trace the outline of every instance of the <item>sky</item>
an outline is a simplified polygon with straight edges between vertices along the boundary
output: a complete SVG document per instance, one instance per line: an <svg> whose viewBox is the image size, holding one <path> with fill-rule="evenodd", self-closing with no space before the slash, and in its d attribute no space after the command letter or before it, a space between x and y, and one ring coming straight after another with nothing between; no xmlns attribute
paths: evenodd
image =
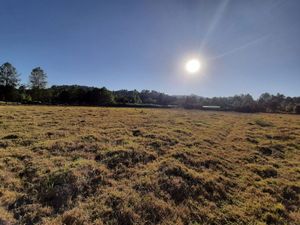
<svg viewBox="0 0 300 225"><path fill-rule="evenodd" d="M191 94L210 97L215 96L231 96L236 94L249 93L257 98L262 92L281 93L290 96L300 96L300 0L125 0L0 0L0 64L8 61L16 67L23 84L28 82L28 77L33 67L41 66L48 75L48 85L75 84L100 87L104 86L112 90L126 89L133 90L151 89L170 94L186 95ZM200 72L192 76L184 70L184 63L191 58L199 58L204 66Z"/></svg>

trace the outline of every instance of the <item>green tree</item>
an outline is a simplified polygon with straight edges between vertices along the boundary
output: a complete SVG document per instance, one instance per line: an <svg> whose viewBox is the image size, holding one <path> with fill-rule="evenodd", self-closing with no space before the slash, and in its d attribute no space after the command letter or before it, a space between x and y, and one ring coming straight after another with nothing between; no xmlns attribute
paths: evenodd
<svg viewBox="0 0 300 225"><path fill-rule="evenodd" d="M19 76L15 67L11 64L7 62L0 67L0 84L1 86L5 86L16 87L19 83Z"/></svg>
<svg viewBox="0 0 300 225"><path fill-rule="evenodd" d="M47 94L45 89L47 84L47 76L43 69L39 68L41 67L37 67L33 69L29 77L29 79L31 90L31 94L32 98L34 101L47 102L46 97Z"/></svg>
<svg viewBox="0 0 300 225"><path fill-rule="evenodd" d="M19 82L19 76L15 67L11 64L7 62L0 66L0 100L5 101L17 101L18 99L18 93L16 90L16 86L18 86Z"/></svg>
<svg viewBox="0 0 300 225"><path fill-rule="evenodd" d="M100 98L99 100L102 105L110 105L115 103L113 94L112 93L112 92L107 89L108 88L102 87L100 90Z"/></svg>
<svg viewBox="0 0 300 225"><path fill-rule="evenodd" d="M39 67L33 69L29 77L30 85L32 89L42 89L46 88L47 82L47 76L43 69L42 69Z"/></svg>

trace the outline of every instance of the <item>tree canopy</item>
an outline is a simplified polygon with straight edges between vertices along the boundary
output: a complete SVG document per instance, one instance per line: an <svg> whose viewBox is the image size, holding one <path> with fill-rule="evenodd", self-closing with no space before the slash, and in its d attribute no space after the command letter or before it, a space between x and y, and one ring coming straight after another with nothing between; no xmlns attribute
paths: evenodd
<svg viewBox="0 0 300 225"><path fill-rule="evenodd" d="M2 65L1 64L0 71L0 85L3 86L9 86L16 87L19 83L19 77L16 68L11 64L7 62Z"/></svg>
<svg viewBox="0 0 300 225"><path fill-rule="evenodd" d="M219 106L213 109L228 111L249 112L265 112L300 113L300 97L287 97L279 93L275 95L268 93L264 93L256 100L249 94L236 95L231 97L218 97L208 98L195 95L183 96L174 96L152 90L144 90L140 91L134 90L125 90L111 91L104 87L101 88L76 85L54 85L47 88L47 75L41 67L37 67L33 69L29 77L29 87L22 85L18 87L19 83L18 75L16 69L9 63L4 63L0 68L0 101L14 101L23 103L40 104L86 105L97 106L123 106L146 107L181 107L189 109L208 109L203 106Z"/></svg>
<svg viewBox="0 0 300 225"><path fill-rule="evenodd" d="M39 68L41 67L37 67L33 69L29 77L30 84L32 89L44 89L46 87L47 83L47 76L43 69Z"/></svg>

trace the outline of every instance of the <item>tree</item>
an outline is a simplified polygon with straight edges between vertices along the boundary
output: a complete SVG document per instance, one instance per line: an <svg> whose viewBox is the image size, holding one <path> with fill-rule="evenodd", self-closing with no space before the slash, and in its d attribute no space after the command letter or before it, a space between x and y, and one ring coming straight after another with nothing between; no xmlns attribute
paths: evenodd
<svg viewBox="0 0 300 225"><path fill-rule="evenodd" d="M294 110L296 114L300 114L300 105L296 105L294 108Z"/></svg>
<svg viewBox="0 0 300 225"><path fill-rule="evenodd" d="M260 108L260 110L264 112L268 112L270 107L271 99L272 101L272 96L268 93L265 93L261 94L261 95L258 100L258 104Z"/></svg>
<svg viewBox="0 0 300 225"><path fill-rule="evenodd" d="M19 83L19 76L15 67L11 64L7 62L0 67L0 84L1 86L5 86L16 87Z"/></svg>
<svg viewBox="0 0 300 225"><path fill-rule="evenodd" d="M114 97L111 91L110 91L104 87L102 88L93 88L93 89L88 91L85 96L85 102L90 105L110 105L114 103Z"/></svg>
<svg viewBox="0 0 300 225"><path fill-rule="evenodd" d="M47 94L45 89L47 84L47 76L45 72L39 67L37 67L33 69L29 77L29 81L30 83L31 89L30 93L32 97L32 100L42 102L48 102L48 100L46 100L46 96Z"/></svg>
<svg viewBox="0 0 300 225"><path fill-rule="evenodd" d="M47 76L45 72L39 67L33 69L29 77L30 82L32 90L33 89L44 89L46 87L47 83Z"/></svg>
<svg viewBox="0 0 300 225"><path fill-rule="evenodd" d="M11 63L5 62L0 68L0 100L7 101L14 101L18 100L18 94L16 90L16 86L18 86L19 82L18 74L15 67L13 67Z"/></svg>
<svg viewBox="0 0 300 225"><path fill-rule="evenodd" d="M195 95L189 95L191 96L186 96L184 106L184 108L190 109L202 107L198 104L197 105L198 101L197 100L197 96Z"/></svg>
<svg viewBox="0 0 300 225"><path fill-rule="evenodd" d="M32 99L29 93L26 85L23 84L19 86L18 91L18 101L22 103L29 103L33 100Z"/></svg>
<svg viewBox="0 0 300 225"><path fill-rule="evenodd" d="M101 94L100 101L102 105L110 105L115 103L114 98L114 97L111 91L110 91L104 87L103 86L100 90L100 96Z"/></svg>

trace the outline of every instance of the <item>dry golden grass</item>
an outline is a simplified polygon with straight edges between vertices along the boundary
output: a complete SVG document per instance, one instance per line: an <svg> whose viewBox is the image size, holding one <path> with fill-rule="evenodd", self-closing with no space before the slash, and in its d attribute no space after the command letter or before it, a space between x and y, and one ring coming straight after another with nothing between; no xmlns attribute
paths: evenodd
<svg viewBox="0 0 300 225"><path fill-rule="evenodd" d="M82 107L44 107L22 106L0 106L0 224L65 224L69 225L98 224L260 224L300 224L300 117L293 115L265 114L247 114L160 109L137 109Z"/></svg>

